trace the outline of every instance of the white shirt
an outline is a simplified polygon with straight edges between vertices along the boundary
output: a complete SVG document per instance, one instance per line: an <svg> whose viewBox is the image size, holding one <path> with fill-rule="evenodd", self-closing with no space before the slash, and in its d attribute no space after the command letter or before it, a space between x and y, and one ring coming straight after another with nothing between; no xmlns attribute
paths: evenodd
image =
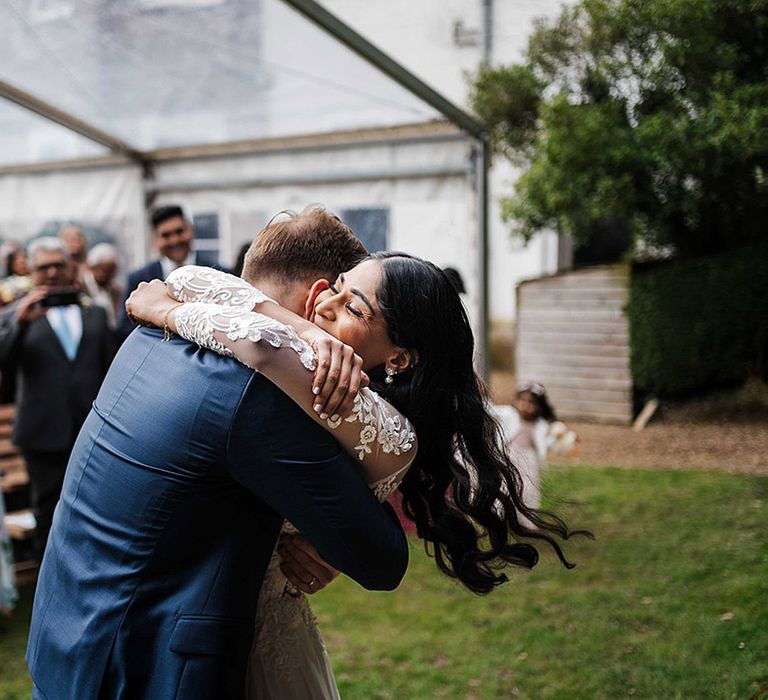
<svg viewBox="0 0 768 700"><path fill-rule="evenodd" d="M188 265L194 265L196 262L196 255L194 250L191 250L187 257L182 263L178 263L166 257L161 257L160 260L163 276L163 280L167 279L171 272L180 267Z"/></svg>

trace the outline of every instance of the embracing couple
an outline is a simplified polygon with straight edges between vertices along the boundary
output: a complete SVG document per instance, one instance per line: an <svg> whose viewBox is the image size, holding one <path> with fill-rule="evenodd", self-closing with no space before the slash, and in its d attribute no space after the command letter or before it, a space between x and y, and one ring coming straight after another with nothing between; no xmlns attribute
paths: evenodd
<svg viewBox="0 0 768 700"><path fill-rule="evenodd" d="M337 569L371 590L396 589L407 567L407 543L393 512L383 501L396 487L401 492L404 511L433 552L439 569L481 595L507 580L502 570L508 564L530 567L537 563L537 548L519 538L547 541L567 565L555 538L570 534L559 518L524 506L519 473L507 457L472 362L474 342L465 311L449 278L433 264L402 253L368 255L348 227L328 211L317 207L271 221L251 244L241 278L194 265L178 269L164 282L145 283L129 298L128 311L145 326L134 331L118 353L73 449L38 582L27 656L37 698L147 698L338 698L330 665L305 595L326 584ZM282 570L275 546L281 529L302 534L289 539Z"/></svg>

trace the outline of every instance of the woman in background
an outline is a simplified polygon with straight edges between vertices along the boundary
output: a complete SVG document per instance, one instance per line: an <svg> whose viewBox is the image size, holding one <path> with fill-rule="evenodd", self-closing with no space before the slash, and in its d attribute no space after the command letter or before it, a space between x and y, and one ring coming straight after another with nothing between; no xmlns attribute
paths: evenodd
<svg viewBox="0 0 768 700"><path fill-rule="evenodd" d="M27 261L27 255L24 249L19 248L8 253L6 260L7 277L0 284L0 301L3 305L7 305L11 303L28 292L33 287L32 282L29 272Z"/></svg>

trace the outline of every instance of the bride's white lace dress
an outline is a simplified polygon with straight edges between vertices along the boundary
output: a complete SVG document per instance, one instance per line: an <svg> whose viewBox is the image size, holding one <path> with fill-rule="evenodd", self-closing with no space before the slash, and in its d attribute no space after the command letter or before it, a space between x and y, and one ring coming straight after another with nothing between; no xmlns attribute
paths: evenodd
<svg viewBox="0 0 768 700"><path fill-rule="evenodd" d="M255 622L255 635L249 663L246 696L250 700L322 700L339 697L331 666L318 626L305 595L295 590L280 571L278 553L274 551L260 591ZM254 306L269 300L261 292L239 278L206 268L188 266L175 270L167 280L168 291L176 300L189 302L176 311L177 333L186 339L225 355L232 356L255 369L258 363L248 354L254 343L265 342L274 348L291 347L307 369L314 369L315 358L311 347L301 340L292 328L253 310ZM408 455L415 443L415 435L409 421L371 390L363 389L356 397L352 413L345 418L326 422L344 447L358 458L363 475L380 501L385 500L400 483L413 457ZM285 529L293 529L287 522Z"/></svg>

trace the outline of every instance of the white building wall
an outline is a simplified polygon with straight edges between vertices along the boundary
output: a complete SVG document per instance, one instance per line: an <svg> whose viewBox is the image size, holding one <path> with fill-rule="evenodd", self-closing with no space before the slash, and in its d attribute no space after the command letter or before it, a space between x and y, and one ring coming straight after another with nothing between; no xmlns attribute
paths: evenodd
<svg viewBox="0 0 768 700"><path fill-rule="evenodd" d="M482 59L482 22L483 0L380 0L365 2L358 0L321 0L325 7L419 77L457 104L468 108L469 83L467 76L476 71ZM512 323L515 313L515 286L518 281L557 271L557 242L554 233L540 234L525 248L510 238L508 225L501 223L499 198L511 192L516 173L508 163L495 162L489 176L490 204L490 285L490 319L496 323ZM493 0L491 65L518 62L522 57L536 17L556 17L564 3L560 0ZM459 46L454 39L454 28L458 22L468 36L477 39L470 45Z"/></svg>
<svg viewBox="0 0 768 700"><path fill-rule="evenodd" d="M155 184L161 191L155 204L174 202L183 204L192 214L207 212L219 214L225 265L233 261L225 255L227 248L233 257L242 244L250 241L272 215L283 209L300 210L309 203L318 202L335 211L382 207L389 211L388 249L404 251L430 260L441 267L452 266L460 271L467 285L466 304L475 330L479 317L479 255L476 232L475 196L470 172L470 142L450 138L445 141L412 144L372 144L294 152L276 152L221 158L167 162L157 166ZM394 177L393 173L428 167L437 174L421 177ZM381 172L381 177L355 179L354 173L376 174ZM310 182L282 183L281 178L294 179L299 175ZM217 187L226 182L240 182L239 186Z"/></svg>

